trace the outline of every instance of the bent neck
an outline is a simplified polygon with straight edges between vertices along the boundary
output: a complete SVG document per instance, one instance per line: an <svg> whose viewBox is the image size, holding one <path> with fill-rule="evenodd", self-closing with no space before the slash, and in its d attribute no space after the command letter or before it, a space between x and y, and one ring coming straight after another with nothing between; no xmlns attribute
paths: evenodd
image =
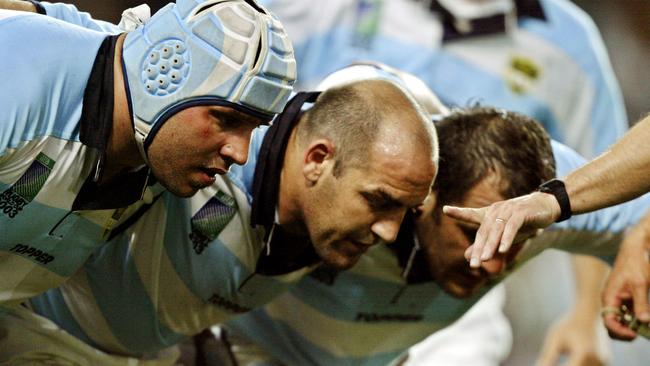
<svg viewBox="0 0 650 366"><path fill-rule="evenodd" d="M104 173L102 177L102 182L106 182L111 180L122 173L132 170L145 164L145 163L138 149L131 115L130 115L125 82L122 65L122 47L127 33L119 35L116 45L114 56L114 95L113 126L109 139L106 154L106 164Z"/></svg>
<svg viewBox="0 0 650 366"><path fill-rule="evenodd" d="M299 144L296 140L297 128L292 131L288 142L281 173L278 195L279 195L277 203L278 223L283 227L285 231L294 235L309 235L304 220L303 209L301 204L304 181L301 177L301 173L300 169L301 165Z"/></svg>

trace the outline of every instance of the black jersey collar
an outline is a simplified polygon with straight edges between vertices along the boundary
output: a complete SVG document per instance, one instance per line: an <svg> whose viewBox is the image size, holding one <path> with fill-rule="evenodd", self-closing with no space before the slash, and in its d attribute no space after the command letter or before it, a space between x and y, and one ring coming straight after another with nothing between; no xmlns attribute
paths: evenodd
<svg viewBox="0 0 650 366"><path fill-rule="evenodd" d="M402 275L407 284L415 284L433 281L428 268L424 251L416 242L415 237L415 219L412 213L408 212L403 221L398 234L396 241L388 245L388 248L394 253L397 258L399 266L403 269Z"/></svg>
<svg viewBox="0 0 650 366"><path fill-rule="evenodd" d="M266 275L278 275L288 273L316 263L320 260L308 238L304 237L295 237L285 231L275 221L275 214L277 206L281 171L288 142L292 132L300 118L303 104L315 102L320 92L302 92L297 94L290 100L281 114L276 118L264 137L259 153L253 183L251 221L253 227L259 225L265 228L266 251L259 257L255 273Z"/></svg>
<svg viewBox="0 0 650 366"><path fill-rule="evenodd" d="M100 188L96 183L97 179L101 175L108 142L113 126L114 90L114 58L118 35L112 35L105 38L99 49L95 60L84 92L83 105L80 121L80 140L83 144L96 150L98 158L92 171L84 183L72 206L72 210L93 210L125 207L139 200L149 179L149 170L146 166L137 171L124 174L110 184L104 185Z"/></svg>
<svg viewBox="0 0 650 366"><path fill-rule="evenodd" d="M479 17L469 20L471 30L468 32L464 32L458 29L457 23L454 14L437 1L433 0L430 5L430 9L436 13L440 14L443 27L443 42L445 42L478 36L502 33L506 31L507 14L497 14L483 17ZM546 16L542 5L539 0L514 0L516 11L516 15L518 20L525 18L533 18L542 20L546 20Z"/></svg>

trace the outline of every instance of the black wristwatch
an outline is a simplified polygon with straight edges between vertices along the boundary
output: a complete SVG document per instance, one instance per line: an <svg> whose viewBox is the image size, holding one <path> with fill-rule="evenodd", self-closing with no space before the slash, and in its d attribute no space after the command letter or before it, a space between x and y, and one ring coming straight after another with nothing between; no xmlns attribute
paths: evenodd
<svg viewBox="0 0 650 366"><path fill-rule="evenodd" d="M564 182L558 179L553 179L548 181L541 184L537 189L539 192L551 194L555 197L561 209L560 216L555 222L560 222L569 219L572 215L571 207L569 197L566 191Z"/></svg>

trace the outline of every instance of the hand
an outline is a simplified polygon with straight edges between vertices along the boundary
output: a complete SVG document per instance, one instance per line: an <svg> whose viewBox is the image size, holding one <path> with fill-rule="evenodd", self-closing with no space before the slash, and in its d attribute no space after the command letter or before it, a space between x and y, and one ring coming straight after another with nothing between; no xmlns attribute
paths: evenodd
<svg viewBox="0 0 650 366"><path fill-rule="evenodd" d="M636 317L641 322L646 323L650 321L650 309L648 305L648 292L650 284L650 239L647 232L650 215L646 215L646 219L638 224L628 233L621 246L612 271L607 281L602 295L604 323L611 337L616 339L629 341L635 338L637 334L632 329L621 323L621 313L616 311L624 305L633 310Z"/></svg>
<svg viewBox="0 0 650 366"><path fill-rule="evenodd" d="M586 315L585 312L574 312L556 323L551 327L545 339L543 348L536 366L554 366L558 364L560 356L564 354L568 356L568 362L563 364L567 366L602 366L607 363L607 359L599 347L597 327L599 325L597 319L598 314L592 314Z"/></svg>
<svg viewBox="0 0 650 366"><path fill-rule="evenodd" d="M450 206L443 206L443 212L452 218L480 225L474 243L465 251L465 256L470 262L471 267L476 268L480 267L480 261L485 261L491 259L498 247L499 252L503 253L507 252L513 243L522 241L537 234L539 229L549 226L560 216L560 207L554 196L550 194L536 192L531 194L504 201L494 203L489 206L481 208L462 208Z"/></svg>

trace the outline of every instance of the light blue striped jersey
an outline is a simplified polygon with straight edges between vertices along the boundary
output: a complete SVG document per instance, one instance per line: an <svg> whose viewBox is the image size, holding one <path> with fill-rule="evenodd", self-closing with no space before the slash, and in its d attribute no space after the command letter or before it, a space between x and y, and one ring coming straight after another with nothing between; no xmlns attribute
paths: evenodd
<svg viewBox="0 0 650 366"><path fill-rule="evenodd" d="M413 345L458 319L500 280L492 282L470 298L458 299L447 294L433 281L416 284L407 284L401 275L403 270L394 252L385 246L370 249L351 270L338 273L328 273L319 269L299 282L297 286L265 307L226 322L230 329L258 344L271 355L286 365L386 365ZM604 256L615 254L624 228L638 221L650 205L650 196L644 196L634 201L593 213L575 216L565 222L554 225L543 234L531 241L521 250L513 268L508 269L501 279L546 248L555 248L579 253L598 254ZM554 143L553 148L559 175L564 174L583 164L584 160L564 145Z"/></svg>
<svg viewBox="0 0 650 366"><path fill-rule="evenodd" d="M101 107L96 105L84 105L84 93L95 90L87 86L89 79L103 73L103 69L94 70L95 60L109 41L105 34L85 29L40 15L20 12L0 11L0 46L3 50L0 64L0 196L0 302L18 301L59 285L76 271L103 240L104 235L111 226L128 215L132 211L122 209L82 210L85 205L73 206L82 187L97 163L98 150L83 142L82 131L90 131L91 136L106 130L95 125ZM82 110L89 112L85 124L82 120Z"/></svg>
<svg viewBox="0 0 650 366"><path fill-rule="evenodd" d="M193 198L182 199L166 192L145 211L135 222L97 251L83 268L64 285L31 300L31 307L38 313L51 319L70 333L94 347L116 354L140 357L153 357L155 353L213 325L267 303L311 270L311 266L286 271L277 275L264 275L255 271L260 268L259 258L267 254L263 229L253 229L250 222L253 182L260 147L268 127L260 127L253 132L248 163L244 166L233 166L226 177L218 176L215 185L199 191Z"/></svg>
<svg viewBox="0 0 650 366"><path fill-rule="evenodd" d="M477 102L520 112L540 121L553 138L568 145L586 157L593 157L619 138L628 127L622 97L598 31L587 15L567 0L540 0L546 20L524 16L505 33L443 42L443 27L439 17L424 7L426 1L402 0L339 0L323 1L263 0L263 4L278 16L293 41L298 65L299 89L311 89L328 74L358 60L375 60L414 74L425 82L447 106L466 106Z"/></svg>
<svg viewBox="0 0 650 366"><path fill-rule="evenodd" d="M80 11L73 4L59 3L53 3L41 1L37 4L42 8L37 10L48 16L73 24L80 26L87 29L114 34L122 33L125 30L122 30L117 26L111 23L94 19L89 13Z"/></svg>

